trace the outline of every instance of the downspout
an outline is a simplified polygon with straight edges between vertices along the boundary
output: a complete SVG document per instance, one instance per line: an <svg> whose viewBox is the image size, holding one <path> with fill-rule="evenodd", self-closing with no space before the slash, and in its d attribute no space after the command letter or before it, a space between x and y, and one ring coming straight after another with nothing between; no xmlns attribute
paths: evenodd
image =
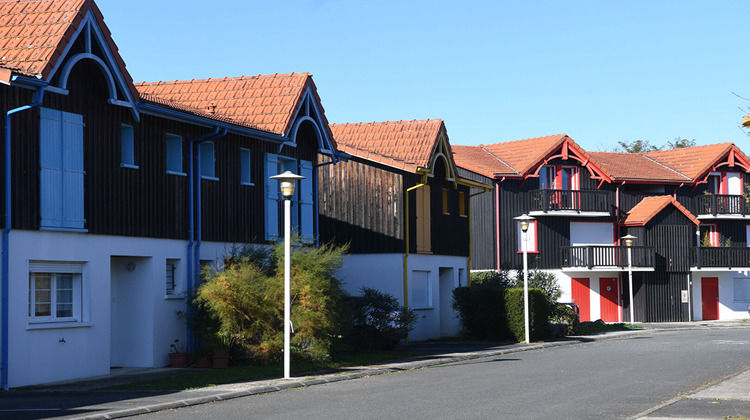
<svg viewBox="0 0 750 420"><path fill-rule="evenodd" d="M187 304L187 313L192 317L192 309L191 300L197 277L199 268L199 243L195 247L196 227L196 211L195 202L199 202L197 214L199 222L197 228L198 229L197 236L200 237L200 181L199 172L200 166L199 153L198 156L198 172L196 173L194 161L195 154L194 149L195 145L207 140L222 136L226 134L226 129L221 129L217 126L213 132L201 135L188 140L189 146L188 187L189 211L189 239L187 249L187 276L186 280L188 301ZM195 349L195 340L192 329L188 325L187 330L189 351ZM196 201L196 179L198 186L198 196ZM196 261L192 261L195 254Z"/></svg>
<svg viewBox="0 0 750 420"><path fill-rule="evenodd" d="M2 236L2 285L1 289L2 297L0 313L2 320L0 338L2 342L0 353L0 363L2 371L0 378L0 385L3 390L8 390L8 370L9 348L8 344L9 328L9 250L9 237L12 221L12 185L11 181L12 173L11 166L12 162L11 155L11 115L40 106L43 100L46 86L41 86L34 95L32 104L23 106L7 111L5 118L4 148L5 182L5 198L4 202L5 212L5 224Z"/></svg>
<svg viewBox="0 0 750 420"><path fill-rule="evenodd" d="M403 261L403 278L404 300L404 307L408 312L408 258L410 254L409 250L410 246L410 221L409 192L427 185L426 174L423 177L422 182L406 190L405 207L405 253ZM408 334L405 341L408 343Z"/></svg>

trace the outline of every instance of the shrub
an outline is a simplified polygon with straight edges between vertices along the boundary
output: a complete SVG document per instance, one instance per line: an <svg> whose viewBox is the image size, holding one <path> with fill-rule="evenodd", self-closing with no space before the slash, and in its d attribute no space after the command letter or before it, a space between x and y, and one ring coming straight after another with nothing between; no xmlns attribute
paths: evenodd
<svg viewBox="0 0 750 420"><path fill-rule="evenodd" d="M256 360L262 362L278 362L283 356L284 248L280 243L269 252L256 247L235 251L227 258L225 268L216 272L204 271L205 281L197 292L196 301L219 320L218 339L224 342L228 341L249 351ZM291 342L293 359L320 362L329 360L331 345L340 328L340 313L344 295L339 282L333 275L340 266L346 248L324 245L316 249L295 249L291 256L291 292L292 320L294 331Z"/></svg>
<svg viewBox="0 0 750 420"><path fill-rule="evenodd" d="M550 305L546 294L540 289L529 289L529 306L530 340L535 341L540 340L548 337L549 332L548 327L548 321L550 317ZM524 292L523 288L512 288L505 291L505 304L508 327L513 337L520 342L525 340L525 319L524 302L523 298Z"/></svg>
<svg viewBox="0 0 750 420"><path fill-rule="evenodd" d="M407 337L408 332L412 330L417 320L417 315L415 311L407 309L399 304L397 299L391 295L366 287L362 287L362 296L350 298L352 325L345 337L354 351L392 349L402 339Z"/></svg>
<svg viewBox="0 0 750 420"><path fill-rule="evenodd" d="M470 286L475 287L480 287L484 286L491 287L505 287L508 280L507 271L501 271L499 272L495 271L482 271L484 272L471 273L471 282Z"/></svg>
<svg viewBox="0 0 750 420"><path fill-rule="evenodd" d="M540 289L546 294L550 303L556 302L561 296L561 291L555 275L553 273L544 271L535 268L529 270L528 279L528 287ZM523 269L518 269L515 273L515 277L511 278L508 283L508 287L515 288L523 288Z"/></svg>
<svg viewBox="0 0 750 420"><path fill-rule="evenodd" d="M574 309L567 305L557 303L553 305L551 313L551 321L557 323L562 323L567 325L566 331L566 335L578 335L580 331L580 326L579 315Z"/></svg>
<svg viewBox="0 0 750 420"><path fill-rule="evenodd" d="M503 288L495 286L475 286L472 280L472 287L456 287L453 292L453 308L458 314L462 329L462 335L469 339L488 340L497 340L506 339L510 336L507 324L505 306L505 297Z"/></svg>

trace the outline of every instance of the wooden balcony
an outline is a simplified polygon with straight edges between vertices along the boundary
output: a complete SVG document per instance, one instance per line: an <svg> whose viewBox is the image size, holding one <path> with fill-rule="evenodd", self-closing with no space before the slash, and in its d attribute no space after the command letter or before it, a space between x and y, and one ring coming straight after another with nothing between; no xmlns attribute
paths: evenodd
<svg viewBox="0 0 750 420"><path fill-rule="evenodd" d="M697 216L700 218L744 218L750 216L750 205L745 198L741 195L705 194L707 195L701 195L695 198L697 203Z"/></svg>
<svg viewBox="0 0 750 420"><path fill-rule="evenodd" d="M566 246L560 247L560 267L567 269L574 268L589 269L587 270L599 269L628 270L628 247L620 246L590 245L592 246ZM631 247L632 267L637 270L649 269L653 269L655 262L655 251L654 247L635 246Z"/></svg>
<svg viewBox="0 0 750 420"><path fill-rule="evenodd" d="M720 268L729 269L741 267L746 268L750 267L750 247L738 247L693 247L691 250L691 265L697 269L706 268Z"/></svg>
<svg viewBox="0 0 750 420"><path fill-rule="evenodd" d="M611 191L591 190L551 190L533 190L529 191L529 214L533 216L550 215L565 215L599 217L611 215L613 204L613 194Z"/></svg>

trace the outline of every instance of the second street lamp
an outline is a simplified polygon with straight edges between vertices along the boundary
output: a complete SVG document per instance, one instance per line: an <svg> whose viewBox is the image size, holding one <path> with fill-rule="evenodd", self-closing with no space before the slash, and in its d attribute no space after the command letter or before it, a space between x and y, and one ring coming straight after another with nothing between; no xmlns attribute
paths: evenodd
<svg viewBox="0 0 750 420"><path fill-rule="evenodd" d="M625 243L627 249L628 261L629 285L629 302L630 312L631 330L634 329L634 310L633 293L632 270L632 249L633 241L636 237L629 234L621 238Z"/></svg>
<svg viewBox="0 0 750 420"><path fill-rule="evenodd" d="M290 349L291 321L290 317L291 295L290 265L291 243L291 200L294 194L296 180L306 179L304 177L287 171L282 174L276 175L269 178L278 180L280 185L281 193L284 199L284 245L285 249L284 270L284 355L284 379L290 379Z"/></svg>
<svg viewBox="0 0 750 420"><path fill-rule="evenodd" d="M523 268L524 276L524 304L525 326L525 340L527 344L530 343L530 323L528 289L528 256L527 239L530 222L535 219L526 214L524 214L514 219L518 220L521 228L522 234Z"/></svg>

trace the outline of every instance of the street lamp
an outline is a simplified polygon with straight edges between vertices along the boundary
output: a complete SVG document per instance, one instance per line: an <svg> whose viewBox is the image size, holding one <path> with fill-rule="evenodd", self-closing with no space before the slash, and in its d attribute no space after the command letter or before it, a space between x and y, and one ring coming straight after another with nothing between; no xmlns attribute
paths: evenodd
<svg viewBox="0 0 750 420"><path fill-rule="evenodd" d="M528 250L527 243L528 229L531 221L536 219L526 214L524 214L514 219L519 221L522 232L523 269L524 275L524 303L525 325L525 340L527 344L530 343L530 333L529 310L528 285Z"/></svg>
<svg viewBox="0 0 750 420"><path fill-rule="evenodd" d="M629 299L631 327L631 330L634 329L634 308L633 293L632 270L632 248L633 242L636 237L629 234L620 238L624 241L627 248L628 260L629 286Z"/></svg>
<svg viewBox="0 0 750 420"><path fill-rule="evenodd" d="M296 180L306 179L304 177L287 171L282 174L271 176L270 179L274 179L279 181L281 192L285 200L284 213L284 243L285 249L284 272L285 275L284 280L284 379L290 379L290 328L291 324L290 315L291 310L290 305L291 296L290 292L291 286L290 274L291 234L291 199L294 193Z"/></svg>

